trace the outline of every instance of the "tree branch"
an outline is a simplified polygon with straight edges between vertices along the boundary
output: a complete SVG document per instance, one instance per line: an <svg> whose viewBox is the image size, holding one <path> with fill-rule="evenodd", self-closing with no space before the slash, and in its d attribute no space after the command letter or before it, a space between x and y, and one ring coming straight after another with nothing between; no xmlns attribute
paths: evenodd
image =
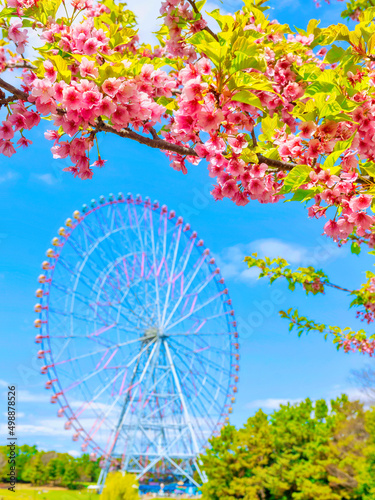
<svg viewBox="0 0 375 500"><path fill-rule="evenodd" d="M187 0L192 7L194 12L197 14L199 14L202 16L195 3L195 0ZM202 29L204 30L211 34L216 41L218 41L218 37L207 25L206 27Z"/></svg>
<svg viewBox="0 0 375 500"><path fill-rule="evenodd" d="M144 136L128 128L119 131L104 122L101 119L96 122L96 131L102 131L109 132L124 138L131 139L155 149L174 152L183 156L187 155L189 156L198 157L198 155L193 148L187 146L183 146L171 143L159 137L154 129L150 127L150 131L152 138ZM27 102L29 95L25 92L4 81L4 80L0 78L0 87L12 94L10 97L0 100L0 105L9 103L16 98ZM295 164L265 157L261 154L257 154L258 160L260 163L264 163L270 167L285 171L290 171L297 165ZM257 144L257 143L254 131L251 132L254 148ZM63 109L56 109L59 114L64 113Z"/></svg>
<svg viewBox="0 0 375 500"><path fill-rule="evenodd" d="M143 136L128 128L119 131L115 129L101 120L99 120L96 125L97 131L103 131L115 134L121 137L131 139L148 146L157 149L174 152L178 154L198 157L197 153L190 147L173 144L159 137L154 129L150 129L150 132L153 138ZM24 101L28 101L28 94L6 82L0 78L0 87L13 94L4 101L3 104L10 102L15 98L20 99ZM272 167L282 170L291 170L295 165L291 163L270 159L260 154L257 154L258 160ZM255 135L252 131L253 141L256 145Z"/></svg>
<svg viewBox="0 0 375 500"><path fill-rule="evenodd" d="M131 139L141 144L143 144L155 149L174 152L181 155L195 156L196 157L198 156L196 152L192 148L171 143L163 139L156 135L152 138L144 136L128 128L119 131L115 129L101 120L99 120L96 125L96 131L102 131L112 133L121 137Z"/></svg>
<svg viewBox="0 0 375 500"><path fill-rule="evenodd" d="M29 95L25 92L4 81L4 80L0 78L0 87L9 92L16 98L24 101L28 101L28 99Z"/></svg>
<svg viewBox="0 0 375 500"><path fill-rule="evenodd" d="M298 165L296 164L295 164L265 157L261 154L257 154L258 159L260 163L264 163L269 166L272 167L276 168L279 170L289 171Z"/></svg>
<svg viewBox="0 0 375 500"><path fill-rule="evenodd" d="M25 69L36 70L37 68L27 62L21 62L23 63L7 64L6 63L5 68L8 69Z"/></svg>

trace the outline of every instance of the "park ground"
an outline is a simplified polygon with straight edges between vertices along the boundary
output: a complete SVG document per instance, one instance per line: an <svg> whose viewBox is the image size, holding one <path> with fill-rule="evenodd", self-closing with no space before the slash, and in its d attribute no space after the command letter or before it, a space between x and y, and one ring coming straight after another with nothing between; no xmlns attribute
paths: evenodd
<svg viewBox="0 0 375 500"><path fill-rule="evenodd" d="M15 493L8 490L6 485L2 484L0 488L0 500L7 500L12 498L15 500L96 500L100 497L95 493L86 489L86 488L78 490L69 490L64 488L44 486L34 487L27 484L17 484Z"/></svg>
<svg viewBox="0 0 375 500"><path fill-rule="evenodd" d="M44 486L36 487L26 484L17 484L15 493L8 490L6 484L0 484L0 500L7 500L11 499L18 500L99 500L99 496L95 493L86 489L76 490L70 490L59 487L52 487ZM148 497L144 496L143 499L162 500L166 500L153 497ZM169 500L173 500L170 497Z"/></svg>

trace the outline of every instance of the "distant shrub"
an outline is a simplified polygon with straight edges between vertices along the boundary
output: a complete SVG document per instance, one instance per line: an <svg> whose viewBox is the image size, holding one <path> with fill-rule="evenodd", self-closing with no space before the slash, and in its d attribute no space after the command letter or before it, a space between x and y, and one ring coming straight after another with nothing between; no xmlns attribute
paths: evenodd
<svg viewBox="0 0 375 500"><path fill-rule="evenodd" d="M116 472L108 474L107 478L103 492L100 497L100 500L138 500L138 482L134 475L128 474L124 474L121 472Z"/></svg>

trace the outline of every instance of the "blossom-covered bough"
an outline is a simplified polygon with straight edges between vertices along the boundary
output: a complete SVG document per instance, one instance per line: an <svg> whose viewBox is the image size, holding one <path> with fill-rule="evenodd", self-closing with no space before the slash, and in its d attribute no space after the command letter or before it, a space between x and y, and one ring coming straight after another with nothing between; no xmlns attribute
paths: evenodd
<svg viewBox="0 0 375 500"><path fill-rule="evenodd" d="M3 115L0 130L0 153L9 157L16 153L16 147L29 147L28 131L39 125L41 116L51 120L52 128L44 135L51 141L53 158L70 158L72 164L65 170L82 179L92 178L95 168L106 164L99 151L97 135L111 133L163 151L175 170L186 173L188 168L204 159L215 183L212 192L215 199L229 198L239 206L254 200L264 203L274 203L286 198L307 204L309 218L327 217L324 233L339 244L351 243L354 253L364 245L374 248L375 140L375 7L367 8L372 1L355 0L348 3L345 15L357 20L354 30L341 23L321 29L317 20L311 20L305 30L291 28L268 18L266 0L245 0L242 10L232 15L222 15L218 9L208 14L217 21L218 29L214 33L203 17L205 0L166 0L161 3L162 26L157 34L159 45L155 47L141 43L137 34L135 15L124 4L106 0L96 3L91 0L0 0L3 37L0 43L0 103ZM338 344L373 353L375 341L363 332L345 332L337 328ZM366 321L373 321L374 275L369 274L368 281L360 290L352 291ZM330 281L311 268L303 278L292 278L321 293ZM276 261L274 270L269 270L262 259L251 257L248 265L262 267L264 275L297 275L282 261ZM26 57L30 32L35 32L40 40L35 60ZM293 314L291 320L302 328L323 330L321 326ZM19 68L20 83L17 87L7 76Z"/></svg>

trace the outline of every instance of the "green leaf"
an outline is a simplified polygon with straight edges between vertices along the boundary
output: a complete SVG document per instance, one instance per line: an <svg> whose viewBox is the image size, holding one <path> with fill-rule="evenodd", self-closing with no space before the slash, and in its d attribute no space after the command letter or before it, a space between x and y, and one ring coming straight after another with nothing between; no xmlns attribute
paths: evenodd
<svg viewBox="0 0 375 500"><path fill-rule="evenodd" d="M358 255L360 254L361 250L361 248L359 244L355 241L353 241L351 245L351 253Z"/></svg>
<svg viewBox="0 0 375 500"><path fill-rule="evenodd" d="M327 158L322 166L325 169L331 169L342 154L348 149L349 149L352 143L355 134L353 134L348 140L344 141L339 141L335 146L333 151Z"/></svg>
<svg viewBox="0 0 375 500"><path fill-rule="evenodd" d="M263 117L261 124L262 124L262 135L258 138L262 141L267 140L271 141L273 137L275 131L278 127L278 123L279 123L277 114L275 113L273 117L272 118L267 115L264 119Z"/></svg>
<svg viewBox="0 0 375 500"><path fill-rule="evenodd" d="M216 20L219 25L221 30L225 32L225 28L227 29L231 29L235 23L235 19L230 15L224 15L220 14L220 10L219 9L215 9L215 10L211 12L207 12L207 14Z"/></svg>
<svg viewBox="0 0 375 500"><path fill-rule="evenodd" d="M297 189L294 194L290 201L298 201L302 202L307 201L311 199L316 195L319 190L317 189Z"/></svg>
<svg viewBox="0 0 375 500"><path fill-rule="evenodd" d="M252 150L253 149L247 148L243 150L241 154L241 159L243 159L247 164L251 164L258 163L258 159L257 154Z"/></svg>
<svg viewBox="0 0 375 500"><path fill-rule="evenodd" d="M261 71L265 71L267 66L265 59L262 57L255 57L251 55L247 55L242 52L238 52L235 58L231 64L231 69L238 71L251 68L260 70ZM258 51L259 54L259 48Z"/></svg>
<svg viewBox="0 0 375 500"><path fill-rule="evenodd" d="M217 42L213 36L205 30L203 30L193 35L193 36L188 39L189 43L196 47L198 52L206 54L217 67L221 65L226 55L227 51L229 47L224 47Z"/></svg>
<svg viewBox="0 0 375 500"><path fill-rule="evenodd" d="M201 10L204 6L207 0L200 0L196 2L196 6L199 11L201 11Z"/></svg>
<svg viewBox="0 0 375 500"><path fill-rule="evenodd" d="M68 67L67 61L60 56L61 55L50 55L49 53L48 57L53 63L56 68L58 73L66 83L70 83L71 79L71 73Z"/></svg>
<svg viewBox="0 0 375 500"><path fill-rule="evenodd" d="M250 91L246 90L242 90L236 94L232 97L232 101L241 102L255 107L261 110L264 110L264 107L261 102L259 98Z"/></svg>
<svg viewBox="0 0 375 500"><path fill-rule="evenodd" d="M345 52L345 50L341 47L339 47L335 45L333 45L326 55L324 62L331 64L338 62L342 57L342 56Z"/></svg>
<svg viewBox="0 0 375 500"><path fill-rule="evenodd" d="M286 194L297 189L306 182L311 171L311 167L304 165L298 165L291 170L288 175L284 180L284 185L279 194Z"/></svg>

